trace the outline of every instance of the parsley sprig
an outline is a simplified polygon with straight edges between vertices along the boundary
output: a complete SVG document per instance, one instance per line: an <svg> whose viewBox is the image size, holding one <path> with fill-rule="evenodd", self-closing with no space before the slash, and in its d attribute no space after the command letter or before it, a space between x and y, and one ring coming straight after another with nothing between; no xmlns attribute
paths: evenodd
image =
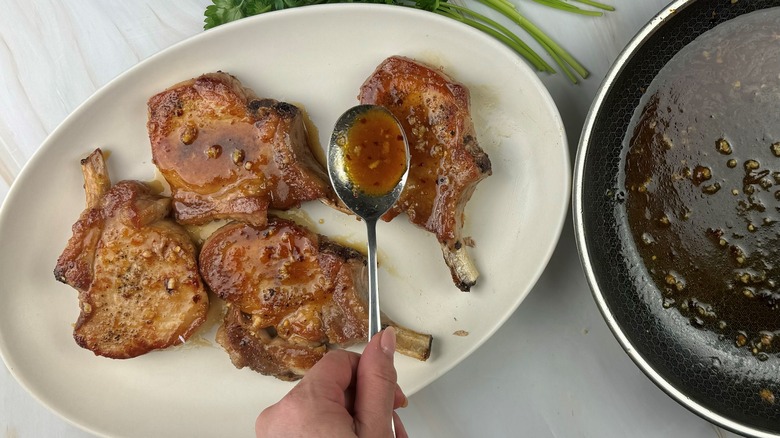
<svg viewBox="0 0 780 438"><path fill-rule="evenodd" d="M466 24L484 32L504 43L526 59L533 67L542 72L555 73L555 69L513 32L491 18L460 5L443 0L212 0L212 4L205 9L204 30L246 17L272 11L325 3L371 3L397 5L430 11ZM587 78L589 73L576 59L518 11L514 4L507 0L476 0L497 11L515 23L537 41L570 80L574 83L578 83L578 77ZM592 0L572 0L596 9L582 8L565 0L532 0L543 5L568 12L591 16L601 16L604 11L613 11L614 7Z"/></svg>

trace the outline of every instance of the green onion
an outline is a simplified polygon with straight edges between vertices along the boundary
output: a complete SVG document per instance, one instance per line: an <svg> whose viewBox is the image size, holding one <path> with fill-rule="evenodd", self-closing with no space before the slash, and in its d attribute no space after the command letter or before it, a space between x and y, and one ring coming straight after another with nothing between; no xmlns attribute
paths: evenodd
<svg viewBox="0 0 780 438"><path fill-rule="evenodd" d="M450 3L445 0L212 0L212 4L207 7L204 13L204 30L238 19L271 11L325 3L378 3L402 6L425 10L456 20L481 31L502 42L528 61L538 71L550 73L557 72L547 62L511 30L492 19L461 5ZM535 25L525 18L509 0L476 0L497 11L516 24L534 38L573 83L578 83L578 77L585 78L589 77L589 72L566 51ZM596 8L601 10L583 9L564 0L531 0L545 6L567 12L596 17L603 15L602 11L614 11L614 7L591 0L572 0L581 4Z"/></svg>

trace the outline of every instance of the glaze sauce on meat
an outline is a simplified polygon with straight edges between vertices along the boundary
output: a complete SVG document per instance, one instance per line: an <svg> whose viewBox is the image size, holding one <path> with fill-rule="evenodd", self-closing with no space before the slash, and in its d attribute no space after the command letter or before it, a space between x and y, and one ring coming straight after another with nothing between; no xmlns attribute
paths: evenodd
<svg viewBox="0 0 780 438"><path fill-rule="evenodd" d="M382 195L391 191L398 183L402 177L407 167L406 152L403 134L393 116L384 111L377 109L369 110L352 125L347 133L347 140L344 146L346 167L347 173L355 186L360 190L369 195Z"/></svg>
<svg viewBox="0 0 780 438"><path fill-rule="evenodd" d="M200 257L201 273L209 284L220 286L213 288L220 298L237 304L244 312L257 315L265 326L276 325L285 314L285 309L296 309L301 306L320 302L328 297L327 288L331 286L321 272L321 268L316 258L317 243L312 234L301 227L289 226L290 221L272 220L266 228L261 229L236 222L227 225L216 231L203 247Z"/></svg>
<svg viewBox="0 0 780 438"><path fill-rule="evenodd" d="M630 125L625 168L626 203L630 227L638 250L653 280L664 295L664 307L675 307L695 325L718 333L739 347L747 347L762 361L780 350L780 122L780 7L743 16L720 25L701 36L682 50L661 70L648 89Z"/></svg>

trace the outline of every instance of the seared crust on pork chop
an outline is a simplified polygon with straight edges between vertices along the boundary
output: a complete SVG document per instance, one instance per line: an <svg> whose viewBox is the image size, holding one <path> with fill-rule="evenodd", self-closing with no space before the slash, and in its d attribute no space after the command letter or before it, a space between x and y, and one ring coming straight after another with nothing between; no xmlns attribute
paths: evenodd
<svg viewBox="0 0 780 438"><path fill-rule="evenodd" d="M229 304L222 324L217 329L216 340L227 351L232 362L237 369L246 367L264 375L273 376L281 380L290 381L298 380L318 361L323 357L327 350L325 345L314 346L306 345L299 345L277 336L273 336L273 331L266 328L255 327L252 316L241 311L237 306Z"/></svg>
<svg viewBox="0 0 780 438"><path fill-rule="evenodd" d="M80 314L74 328L74 339L82 347L109 358L129 358L184 342L205 321L209 302L198 272L194 245L186 231L168 217L170 210L170 200L153 194L149 187L137 181L121 181L112 187L102 153L98 149L82 162L88 206L73 227L73 234L57 262L54 273L56 279L79 290Z"/></svg>
<svg viewBox="0 0 780 438"><path fill-rule="evenodd" d="M335 198L325 172L310 150L302 113L296 106L271 99L260 99L231 75L219 71L179 83L149 99L147 128L151 144L153 161L171 187L175 215L178 222L186 224L203 224L216 219L235 219L263 226L268 208L287 209L300 206L301 202L318 199L333 204Z"/></svg>
<svg viewBox="0 0 780 438"><path fill-rule="evenodd" d="M491 163L488 156L479 146L470 113L470 97L467 87L452 80L443 73L407 58L394 56L383 61L361 87L359 99L362 104L375 104L388 108L402 124L410 147L411 162L407 184L398 201L382 218L389 221L402 212L407 213L411 222L435 234L441 245L445 261L450 268L453 280L461 290L468 291L476 282L478 274L466 251L464 240L461 235L464 208L479 181L491 174Z"/></svg>
<svg viewBox="0 0 780 438"><path fill-rule="evenodd" d="M216 338L228 352L234 365L239 368L246 366L261 373L273 375L284 380L297 379L319 359L330 345L348 346L366 340L368 332L366 259L361 253L333 242L289 220L270 217L267 227L262 228L239 222L230 223L217 230L204 242L200 256L200 267L203 278L215 294L228 301L229 310ZM384 316L383 322L398 328L397 351L424 361L430 355L431 337L400 327Z"/></svg>

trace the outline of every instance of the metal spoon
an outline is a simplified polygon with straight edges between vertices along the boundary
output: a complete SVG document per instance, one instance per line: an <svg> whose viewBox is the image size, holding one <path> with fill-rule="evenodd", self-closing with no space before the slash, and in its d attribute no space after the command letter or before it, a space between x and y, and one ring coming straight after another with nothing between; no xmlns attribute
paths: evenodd
<svg viewBox="0 0 780 438"><path fill-rule="evenodd" d="M381 330L376 251L376 228L377 220L392 207L399 197L406 182L409 170L410 153L407 139L399 122L386 108L374 105L358 105L347 110L336 122L327 151L327 164L330 180L338 196L349 209L366 222L368 238L368 275L369 279L368 306L369 340ZM367 194L354 184L347 170L345 151L349 131L358 120L372 110L382 111L391 116L403 138L406 168L397 184L387 193L376 195Z"/></svg>

